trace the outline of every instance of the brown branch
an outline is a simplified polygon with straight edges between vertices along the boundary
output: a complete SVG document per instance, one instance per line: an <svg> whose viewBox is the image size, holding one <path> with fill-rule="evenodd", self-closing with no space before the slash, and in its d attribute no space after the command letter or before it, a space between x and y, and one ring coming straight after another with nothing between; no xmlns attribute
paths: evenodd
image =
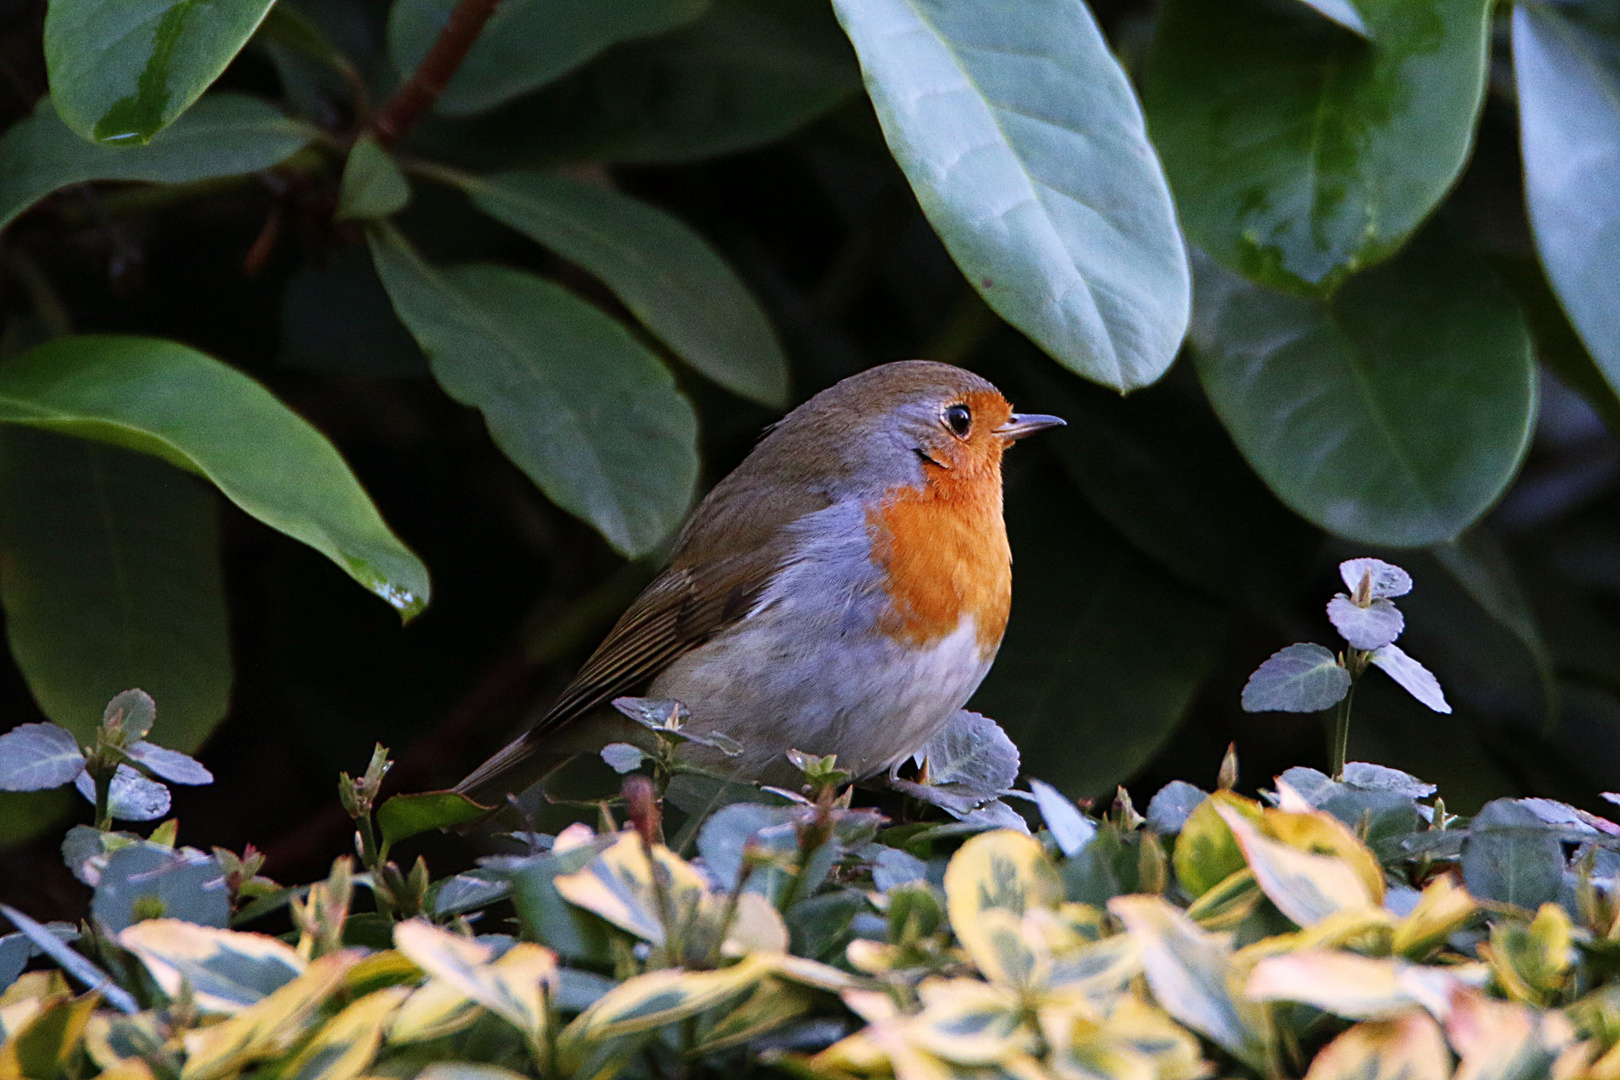
<svg viewBox="0 0 1620 1080"><path fill-rule="evenodd" d="M472 46L499 5L500 0L459 0L429 51L409 79L395 91L373 125L377 140L383 147L390 147L400 142L424 112L430 109L460 67Z"/></svg>

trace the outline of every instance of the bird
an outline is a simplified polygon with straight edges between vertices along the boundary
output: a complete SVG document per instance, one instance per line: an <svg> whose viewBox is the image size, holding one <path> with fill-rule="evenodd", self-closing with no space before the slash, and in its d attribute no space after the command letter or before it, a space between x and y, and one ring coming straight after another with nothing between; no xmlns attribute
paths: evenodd
<svg viewBox="0 0 1620 1080"><path fill-rule="evenodd" d="M568 749L583 720L622 695L679 701L689 710L686 731L725 736L743 748L730 756L689 743L682 751L740 781L786 785L797 775L787 751L829 755L858 781L898 768L964 706L992 666L1009 620L1012 558L1003 516L1002 458L1006 447L1030 434L1066 423L1053 415L1018 413L992 383L959 367L925 359L885 363L844 379L807 400L770 427L743 462L711 489L680 530L666 565L631 605L536 724L463 779L454 790L488 807L534 784Z"/></svg>

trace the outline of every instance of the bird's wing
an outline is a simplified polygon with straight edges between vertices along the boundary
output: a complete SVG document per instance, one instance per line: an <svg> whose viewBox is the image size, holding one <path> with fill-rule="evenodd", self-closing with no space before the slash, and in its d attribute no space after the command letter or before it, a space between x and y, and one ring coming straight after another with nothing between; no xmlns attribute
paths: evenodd
<svg viewBox="0 0 1620 1080"><path fill-rule="evenodd" d="M717 488L718 501L712 500L699 510L685 536L670 564L635 600L547 712L530 730L502 749L457 785L455 790L488 805L537 781L545 770L536 766L546 758L548 737L567 724L619 696L637 691L680 657L746 617L791 552L793 539L782 525L806 511L826 505L826 499L795 500L793 504L751 508L753 513L737 513L741 508Z"/></svg>

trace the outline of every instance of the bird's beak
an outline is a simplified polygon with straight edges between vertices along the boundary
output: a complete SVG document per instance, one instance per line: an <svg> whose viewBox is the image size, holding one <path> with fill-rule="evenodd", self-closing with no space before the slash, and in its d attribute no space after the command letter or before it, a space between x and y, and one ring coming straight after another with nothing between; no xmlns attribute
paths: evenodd
<svg viewBox="0 0 1620 1080"><path fill-rule="evenodd" d="M1066 426L1066 421L1056 416L1040 414L1023 414L1013 413L1005 424L993 429L995 434L1011 442L1047 428Z"/></svg>

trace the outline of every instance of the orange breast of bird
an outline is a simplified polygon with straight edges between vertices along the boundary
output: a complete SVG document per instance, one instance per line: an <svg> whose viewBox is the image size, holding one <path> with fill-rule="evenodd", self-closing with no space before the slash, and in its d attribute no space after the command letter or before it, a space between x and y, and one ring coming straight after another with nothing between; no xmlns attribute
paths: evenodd
<svg viewBox="0 0 1620 1080"><path fill-rule="evenodd" d="M954 448L946 467L924 464L924 486L901 488L867 510L867 524L873 547L873 560L882 571L891 607L878 621L879 631L915 646L928 646L957 631L964 615L972 616L981 653L987 660L999 646L1008 620L1011 592L1011 555L1003 519L1000 440L989 436ZM983 407L978 414L992 420L997 410ZM1010 411L1003 400L999 411Z"/></svg>

